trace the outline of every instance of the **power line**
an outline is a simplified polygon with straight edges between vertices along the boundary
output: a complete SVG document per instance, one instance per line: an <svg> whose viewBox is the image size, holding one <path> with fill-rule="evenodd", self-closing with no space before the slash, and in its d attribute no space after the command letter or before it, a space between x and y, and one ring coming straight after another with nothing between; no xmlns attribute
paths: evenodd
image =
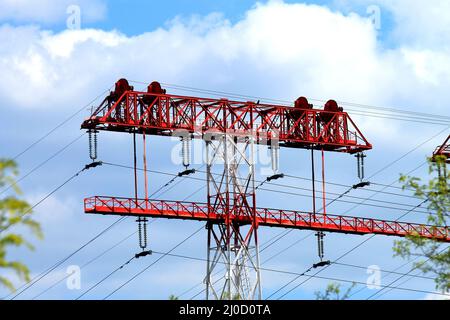
<svg viewBox="0 0 450 320"><path fill-rule="evenodd" d="M351 114L360 116L376 118L383 119L387 119L403 121L410 122L428 124L432 124L436 125L447 126L450 124L450 120L444 120L440 119L432 120L432 121L427 119L427 118L407 116L403 115L396 116L392 116L388 114L379 113L367 111L361 112L361 111L349 109L347 107L346 111L351 111Z"/></svg>
<svg viewBox="0 0 450 320"><path fill-rule="evenodd" d="M107 252L108 252L119 245L121 243L126 240L137 232L133 232L132 234L126 237L114 245L95 257L87 263L80 268L82 268L90 264L99 258ZM49 290L68 277L69 275L65 277L64 277L58 281L50 287L46 289L42 292L33 298L34 299L38 297ZM151 196L155 195L158 192L163 188L159 188L158 190L154 192ZM127 219L127 217L122 217L118 220L122 220ZM166 184L162 187L169 185L170 184ZM150 225L153 221L154 223L154 220L150 222Z"/></svg>
<svg viewBox="0 0 450 320"><path fill-rule="evenodd" d="M349 189L343 193L339 193L327 191L325 195L337 195L338 197L333 201L336 201L344 196L349 198L360 199L366 199L366 198L347 195L350 191L356 189L357 187L349 185L333 183L331 182L324 182L327 184L333 185L337 185L341 187L346 187ZM260 188L266 183L269 183L270 185L277 186L285 188L300 190L308 191L312 191L312 188L307 188L296 186L282 184L273 182L266 180L260 181L256 180L254 181L260 184L254 189L267 190L267 189ZM380 193L400 196L417 199L422 199L422 198L415 196L406 195L398 194L390 192L385 192L381 191L362 188L364 190L376 193ZM406 206L410 207L412 205L397 202L381 200L374 200L374 201L392 204ZM286 177L302 179L308 180L312 181L312 179L305 178L288 175L283 175ZM214 175L220 176L220 174L216 173L210 173ZM200 172L206 173L205 171L197 170ZM320 182L322 181L315 180L315 182ZM322 192L316 191L316 194Z"/></svg>
<svg viewBox="0 0 450 320"><path fill-rule="evenodd" d="M396 163L411 153L430 141L434 138L441 134L441 133L445 131L443 130L434 135L431 139L428 139L415 147L414 148L403 155L377 171L369 177L369 179ZM339 257L336 261L341 259L343 257L352 252L357 248L374 237L376 235L371 235L370 237L351 249ZM402 218L411 212L414 208L397 218L396 221L400 220ZM424 163L407 173L409 174L414 171L421 167ZM426 199L420 203L415 207L419 207L426 202L427 202L427 199ZM346 212L347 213L357 207L355 206ZM319 270L316 274L322 271L328 267L324 267L326 268ZM304 283L310 279L310 278L301 283L300 285ZM298 287L299 285L295 287L294 288L294 289ZM383 190L387 188L387 186L386 186ZM390 184L392 185L395 181L394 182Z"/></svg>
<svg viewBox="0 0 450 320"><path fill-rule="evenodd" d="M370 176L369 179L372 177L385 170L396 163L400 161L410 154L426 144L434 139L450 128L450 126L447 126L447 127L437 133L430 138L421 143L413 148L412 149L393 161L381 168Z"/></svg>
<svg viewBox="0 0 450 320"><path fill-rule="evenodd" d="M170 183L167 183L161 187L156 191L149 196L151 197L153 196L158 192L164 187L166 187L176 179L174 178L181 177L180 175L176 175L173 179L171 179ZM120 269L125 265L123 265L120 267L102 280L98 282L95 286L95 287L99 285L100 283L104 281L111 276ZM100 256L104 254L103 252L102 254L101 254L97 256L92 260L87 264L89 264L94 261L98 259ZM128 218L129 217L121 217L119 220L121 221ZM89 291L90 291L94 288L90 288L87 292L84 293L79 297L77 299L84 295L85 294ZM105 251L108 251L118 245L114 245L114 246L110 248L107 250ZM44 291L47 291L52 288L49 288ZM126 263L127 265L132 259ZM38 296L42 294L41 292ZM103 162L101 163L106 164L108 163L103 163ZM136 232L132 233L135 234ZM165 193L167 191L166 189ZM61 281L64 279L60 280Z"/></svg>
<svg viewBox="0 0 450 320"><path fill-rule="evenodd" d="M43 166L54 158L60 154L70 146L72 145L79 140L86 134L84 133L83 133L77 137L61 148L56 152L33 168L23 176L22 176L16 181L12 183L8 186L3 189L0 193L0 195L4 193L10 189L16 186L17 184L25 179L34 172Z"/></svg>
<svg viewBox="0 0 450 320"><path fill-rule="evenodd" d="M361 287L359 290L358 290L350 294L349 293L348 299L349 299L360 292L366 288L366 286ZM393 270L394 272L401 269L402 268L410 263L412 261L408 261L406 262L401 265L397 267ZM387 276L389 277L390 274L392 274L392 272L388 272Z"/></svg>
<svg viewBox="0 0 450 320"><path fill-rule="evenodd" d="M282 250L278 251L278 252L262 262L261 265L262 265L266 263L282 253L308 238L314 234L312 233L308 234L308 235L301 238ZM293 231L293 229L289 229L291 230L284 231L277 235L273 237L269 240L267 245L263 248L262 248L260 252L262 252L286 236ZM196 287L197 287L202 284L201 283L182 293L184 294L191 291L192 290ZM194 298L206 290L207 289L203 289L203 290L196 294L192 299ZM339 196L341 196L347 193L352 189L355 189L352 187L346 191L342 194ZM335 198L327 204L327 206L335 201L338 198ZM264 184L267 180L261 182L258 186L259 187ZM217 274L222 271L216 272L216 276ZM323 209L322 207L319 211Z"/></svg>
<svg viewBox="0 0 450 320"><path fill-rule="evenodd" d="M421 198L414 196L395 193L369 189L360 189L362 190L375 193L379 193L404 197L419 199ZM176 174L162 171L147 169L147 172L176 177L178 175ZM286 185L270 182L273 186L280 186L288 188L301 189L309 191L313 191L309 188L302 188L294 186ZM104 161L103 164L118 167L129 169L134 169L134 167L126 165L118 164ZM353 186L349 185L326 181L325 184L332 185L349 188ZM285 173L285 177L289 177L297 179L304 180L312 181L312 179L303 177L286 174ZM203 178L187 177L188 178L194 180L203 181L207 180ZM371 182L371 184L385 186L385 185L379 183L375 183ZM206 173L207 172L197 169L195 170L202 173ZM137 168L138 171L146 171L142 168ZM255 182L264 182L267 180L261 181L255 180ZM220 175L217 173L211 173L215 175ZM315 182L320 182L316 178ZM336 193L328 193L327 194L338 194ZM398 189L403 190L399 186ZM392 186L394 188L398 187Z"/></svg>
<svg viewBox="0 0 450 320"><path fill-rule="evenodd" d="M399 277L392 281L388 286L390 287L396 282L404 277L409 275L415 270L419 267L417 265L412 268L405 274L403 274ZM380 295L377 297L379 297L384 294L379 295L385 288L384 286L382 289L374 293L367 298L366 299L366 300L370 300L373 296ZM437 254L440 254L446 250L450 248L446 247ZM424 262L424 263L428 262L431 258L427 258Z"/></svg>
<svg viewBox="0 0 450 320"><path fill-rule="evenodd" d="M344 203L348 203L373 207L388 209L401 211L405 211L409 209L403 208L398 208L390 206L373 204L369 203L361 202L357 202L345 200L341 200L337 199L333 201L335 201ZM313 196L306 194L304 194L276 190L264 188L260 188L259 190L270 192L280 193L285 194L304 197L308 197L309 198ZM420 210L415 210L415 212L421 213L428 214L428 212ZM385 201L379 200L371 200L370 201L379 202L383 202ZM413 207L409 205L408 205L408 207ZM364 198L360 198L358 199L362 199ZM405 205L407 204L403 204L401 205Z"/></svg>
<svg viewBox="0 0 450 320"><path fill-rule="evenodd" d="M378 190L374 190L370 189L371 184L372 185L383 186L387 186L387 185L370 181L370 185L365 187L365 188L358 190L369 192L390 195L390 196L407 197L405 198L422 199L419 197L414 195L410 195L391 192ZM349 188L353 186L334 182L325 181L325 184L330 185ZM312 181L312 179L303 177L286 174L283 175L287 177L301 180ZM406 190L413 191L412 189L393 186L388 187L398 189L404 191ZM322 182L316 179L313 181L318 182Z"/></svg>
<svg viewBox="0 0 450 320"><path fill-rule="evenodd" d="M354 268L367 270L367 267L353 264L336 262L331 262L332 264L346 267L350 267ZM410 275L407 273L402 273L395 270L389 270L379 269L379 271L387 274L406 275ZM413 276L421 279L434 280L434 278L425 276L415 275L417 276Z"/></svg>
<svg viewBox="0 0 450 320"><path fill-rule="evenodd" d="M124 263L105 277L99 281L93 286L91 287L81 295L77 298L77 300L96 287L122 268L133 260L133 258ZM151 197L155 195L157 193L163 188L168 186L178 177L186 177L183 175L178 174L172 179L167 183L162 186L149 196ZM99 256L98 256L92 260L91 261L95 260L99 258ZM114 246L110 248L107 251L111 250ZM123 217L120 219L125 218L125 219L128 217ZM167 193L168 190L163 191ZM132 233L135 234L136 232Z"/></svg>
<svg viewBox="0 0 450 320"><path fill-rule="evenodd" d="M35 141L23 150L13 157L13 160L15 160L27 152L36 145L43 141L44 140L54 132L72 119L76 116L82 111L86 108L88 107L94 102L101 97L103 97L105 93L106 93L113 87L109 87L109 88L105 90L85 105L83 106L74 113L60 123L41 137Z"/></svg>
<svg viewBox="0 0 450 320"><path fill-rule="evenodd" d="M119 241L112 246L105 250L101 253L97 255L81 266L80 265L80 270L81 270L94 262L104 255L112 250L117 247L124 242L129 239L137 233L137 231L135 231L130 234ZM66 279L72 275L68 274L57 281L49 287L33 297L32 300L36 299L47 292ZM150 223L154 222L154 220L150 222Z"/></svg>
<svg viewBox="0 0 450 320"><path fill-rule="evenodd" d="M101 236L124 219L124 217L121 217L88 241L80 247L64 258L42 273L34 279L32 279L26 287L12 297L11 300L15 299L17 297L24 292L30 288L35 284L46 276L51 272L73 256L82 250Z"/></svg>
<svg viewBox="0 0 450 320"><path fill-rule="evenodd" d="M413 209L417 208L417 206L414 208ZM391 165L393 164L392 162ZM394 161L394 163L395 163L395 162ZM385 168L386 168L386 167L385 166Z"/></svg>
<svg viewBox="0 0 450 320"><path fill-rule="evenodd" d="M174 257L198 261L208 261L203 258L177 254L173 254L169 251L170 252L165 252L153 251L153 254L157 254L165 256L169 256ZM300 273L289 271L270 268L260 268L260 270L265 271L285 274L294 275L299 277L303 276L307 272ZM437 294L434 292L424 290L409 288L397 287L393 287L389 285L379 285L383 288L387 288L415 292L430 293ZM313 275L314 278L329 280L343 282L347 282L361 284L366 284L365 282L343 279L327 277L317 276ZM443 296L450 296L449 294L443 294L436 293ZM224 262L218 261L218 263L223 264L227 264ZM313 267L309 268L312 269Z"/></svg>
<svg viewBox="0 0 450 320"><path fill-rule="evenodd" d="M134 275L129 279L111 292L102 300L105 300L109 298L109 297L122 288L132 281L144 272L157 263L177 248L183 244L203 229L203 226L202 226L194 232L184 239L178 243L167 252L164 254L159 258L143 269Z"/></svg>
<svg viewBox="0 0 450 320"><path fill-rule="evenodd" d="M70 177L57 187L41 199L31 207L24 212L20 214L19 218L21 218L32 211L32 210L43 202L56 192L82 173L84 171L94 167L93 163L87 165L83 168ZM10 223L0 230L0 234L1 233L5 231L10 228L13 224ZM97 161L97 165L102 163L98 162Z"/></svg>
<svg viewBox="0 0 450 320"><path fill-rule="evenodd" d="M261 253L274 244L280 240L292 231L292 229L290 230L284 233L284 231L277 235L276 235L269 240L264 244L263 243L263 247L260 251L260 254ZM278 252L267 259L266 259L260 264L262 265L266 263L282 253L286 250L292 247L305 240L314 234L312 233L311 233L297 240L288 247L283 250ZM200 282L194 286L177 296L180 297L186 294L194 289L199 286L203 284L203 282ZM202 289L202 291L201 291L195 295L190 299L188 300L191 300L197 296L205 291L206 291L206 289ZM224 268L213 275L214 276L222 272L223 272ZM215 281L214 283L221 280L223 276L222 277Z"/></svg>
<svg viewBox="0 0 450 320"><path fill-rule="evenodd" d="M381 169L377 171L369 177L369 179L378 174L399 161L412 152L431 140L431 139L428 139L424 142L423 142L397 159L385 166ZM339 257L336 261L340 260L342 258L352 252L371 239L376 235L372 235ZM414 209L419 207L427 201L426 199L420 203L410 210L396 219L395 221L399 220L414 210ZM301 285L305 283L313 277L310 277L290 290L288 293L299 287ZM422 163L421 165L407 173L409 174L424 165ZM319 270L315 275L329 267L325 265L325 268ZM437 134L432 137L432 139L440 134L445 130L442 130ZM360 204L356 205L346 212L347 213L355 208ZM287 284L290 284L297 279L294 279ZM396 180L390 184L396 183ZM283 296L287 294L286 292ZM383 188L386 189L387 187Z"/></svg>
<svg viewBox="0 0 450 320"><path fill-rule="evenodd" d="M450 117L441 115L410 111L391 108L381 107L364 104L354 103L342 101L338 101L339 105L361 108L365 109L361 111L352 109L347 109L350 111L358 112L358 115L381 118L387 118L395 120L411 121L421 123L444 125L449 125L450 121ZM168 88L172 88L178 90L199 93L204 93L222 97L252 99L262 101L280 103L284 105L292 105L292 101L277 99L273 99L255 96L232 93L221 91L198 88L167 83L160 83ZM309 100L325 103L327 100L309 98ZM142 84L148 84L141 81L135 81L130 80L130 82ZM369 111L366 109L372 109L380 111L380 112Z"/></svg>
<svg viewBox="0 0 450 320"><path fill-rule="evenodd" d="M122 264L104 277L99 281L90 287L75 299L76 300L78 300L102 283L104 281L121 269L125 266L129 264L132 260L136 259L136 256L134 255L129 259L127 260Z"/></svg>
<svg viewBox="0 0 450 320"><path fill-rule="evenodd" d="M344 194L339 195L339 196L331 201L328 205L335 201L339 201L338 199L349 192L349 191L354 188L351 187L350 189L345 191ZM118 165L111 163L107 163L107 164L115 166L125 167L126 168L130 168L131 170L131 167L124 166L120 165ZM161 172L161 171L157 173L168 174L165 172ZM204 182L204 179L194 178L197 180L203 180ZM404 211L403 210L405 209L395 208L396 209ZM262 185L262 183L265 183L265 181L263 181L259 184ZM269 190L271 191L278 192L275 190ZM282 238L284 236L281 236L278 240ZM202 172L201 170L197 170L197 171ZM261 190L265 190L267 189L262 189L261 187ZM292 231L293 230L289 230L288 232ZM202 186L201 190L203 188ZM144 169L139 169L142 170ZM296 195L298 195L297 193Z"/></svg>
<svg viewBox="0 0 450 320"><path fill-rule="evenodd" d="M327 207L331 204L336 201L340 201L338 199L350 192L350 191L355 188L351 187L345 191L337 197L325 204L325 207ZM301 276L298 276L292 280L292 282L290 282L280 288L275 292L271 294L268 298L269 298L286 287L288 285L294 281L300 277ZM291 245L286 248L270 258L271 259L283 252L294 246L292 245ZM310 270L315 267L313 266L309 268L302 273L303 275L310 271ZM292 230L290 230L286 232L285 235L289 234ZM321 208L319 211L323 210L325 208ZM312 234L313 233L309 234L312 235Z"/></svg>
<svg viewBox="0 0 450 320"><path fill-rule="evenodd" d="M336 201L346 203L350 203L358 205L364 205L374 207L396 210L401 211L405 211L409 209L403 208L398 208L390 206L381 205L373 204L366 204L363 202L357 202L345 200L339 200L342 195L335 193L326 192L329 194L340 195L332 202ZM306 197L310 198L313 195L307 194L303 194L284 191L269 189L260 187L258 190L292 195L297 196ZM401 203L389 202L382 200L373 200L365 198L358 197L352 196L347 196L350 197L367 201L368 200L375 202L382 202L411 207L411 205ZM103 162L103 164L113 166L125 168L130 169L134 169L133 167L129 166L122 165L109 162ZM281 186L289 188L297 189L302 190L300 189L311 191L311 189L285 185L280 184L276 184L270 183L276 186ZM151 170L146 170L149 172L167 175L176 177L176 174L172 174L167 172ZM203 178L189 177L186 178L204 182L208 180ZM414 210L417 212L425 214L429 212L419 210L421 211ZM136 169L138 170L145 171L141 167ZM259 181L255 180L255 182L265 182L263 181ZM214 175L219 175L215 173L211 173ZM201 170L197 170L198 172L202 172ZM378 191L373 191L376 193Z"/></svg>
<svg viewBox="0 0 450 320"><path fill-rule="evenodd" d="M328 268L330 266L325 266L324 268L319 270L314 274L310 276L302 282L295 286L278 298L279 299L280 299L286 295L299 287L308 281L312 278L316 277L317 279L317 274ZM335 261L338 261L352 252L367 242L374 237L375 237L375 234L373 234L361 242L357 245L353 247L337 258ZM299 278L294 278L294 279L290 281L284 286L282 287L285 287L293 282ZM424 200L415 207L417 207L421 206L421 205L427 201L428 200ZM395 220L398 220L410 212L407 212L399 218Z"/></svg>
<svg viewBox="0 0 450 320"><path fill-rule="evenodd" d="M80 251L89 244L102 235L107 231L114 225L122 221L128 217L120 217L117 221L102 231L92 239L86 244L79 248L68 256L62 260L46 270L42 273L28 282L23 287L30 283L29 285L12 298L13 299L22 293L27 290L37 282L47 275L75 254ZM86 170L93 166L93 164L87 165L81 170L56 189L61 188L62 186L85 170ZM34 207L45 200L49 195L48 196L36 204ZM101 162L97 162L100 164L106 164ZM154 193L150 196L152 196L156 193Z"/></svg>

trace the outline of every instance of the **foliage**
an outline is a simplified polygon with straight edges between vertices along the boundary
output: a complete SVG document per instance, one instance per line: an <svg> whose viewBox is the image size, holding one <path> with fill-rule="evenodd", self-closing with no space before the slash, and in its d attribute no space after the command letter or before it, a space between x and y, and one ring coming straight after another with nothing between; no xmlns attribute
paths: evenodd
<svg viewBox="0 0 450 320"><path fill-rule="evenodd" d="M429 273L434 274L435 278L436 289L445 292L450 290L450 252L447 245L439 242L434 239L428 239L420 237L416 234L412 234L403 240L396 241L394 247L394 256L398 256L409 259L413 257L415 261L413 267L425 273ZM436 157L434 162L429 158L429 170L430 178L428 182L423 182L420 178L401 175L400 180L403 184L403 189L410 189L414 191L415 196L422 198L427 204L428 216L427 223L435 227L448 226L450 204L449 187L449 181L446 169L445 158L441 157Z"/></svg>
<svg viewBox="0 0 450 320"><path fill-rule="evenodd" d="M32 212L30 205L25 201L17 197L22 194L16 183L15 178L18 174L17 165L13 160L0 158L0 187L3 192L11 185L12 194L0 199L0 269L7 269L11 270L21 279L28 281L30 272L27 266L19 261L7 261L7 249L10 247L19 247L24 246L31 250L35 249L31 243L26 240L22 235L16 232L10 232L11 228L23 226L30 230L32 234L39 238L43 237L40 225L29 216ZM7 276L0 276L0 284L12 291L15 290L13 283Z"/></svg>
<svg viewBox="0 0 450 320"><path fill-rule="evenodd" d="M319 291L315 292L316 300L347 300L350 296L351 292L356 285L356 283L352 283L352 284L342 295L341 292L341 284L337 283L329 283L324 293L320 292Z"/></svg>
<svg viewBox="0 0 450 320"><path fill-rule="evenodd" d="M171 294L169 297L169 300L180 300L178 299L180 298L175 295Z"/></svg>

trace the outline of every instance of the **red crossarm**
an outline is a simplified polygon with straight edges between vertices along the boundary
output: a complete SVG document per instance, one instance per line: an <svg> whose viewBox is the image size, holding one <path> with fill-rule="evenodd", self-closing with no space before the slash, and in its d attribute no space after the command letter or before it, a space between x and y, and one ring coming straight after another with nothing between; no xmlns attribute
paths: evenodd
<svg viewBox="0 0 450 320"><path fill-rule="evenodd" d="M287 106L263 104L250 101L246 102L223 99L202 98L164 94L152 94L144 92L127 91L115 102L111 102L107 99L95 110L91 116L83 122L81 128L125 132L136 131L148 134L169 136L174 134L176 130L185 130L192 134L194 138L203 138L208 134L229 132L233 134L254 135L257 143L264 143L276 137L279 142L280 146L298 148L312 148L334 151L353 153L369 150L373 147L366 139L346 112L334 112L315 109L299 109Z"/></svg>
<svg viewBox="0 0 450 320"><path fill-rule="evenodd" d="M262 208L256 208L256 223L262 226L317 230L332 232L356 234L362 235L367 234L376 234L398 236L402 237L415 234L427 238L431 238L450 243L450 239L447 227L437 227L421 224L380 220L367 218L333 215L327 215L296 211ZM207 204L202 203L156 200L96 196L84 199L85 213L93 214L139 216L144 216L156 218L168 218L203 221L209 221L213 223L221 223L227 217L219 212L209 212ZM251 217L230 215L229 219L242 224L251 224Z"/></svg>
<svg viewBox="0 0 450 320"><path fill-rule="evenodd" d="M445 161L446 163L450 163L450 134L446 139L443 144L437 147L433 153L432 159L433 157L433 159L437 156L443 156L445 157Z"/></svg>

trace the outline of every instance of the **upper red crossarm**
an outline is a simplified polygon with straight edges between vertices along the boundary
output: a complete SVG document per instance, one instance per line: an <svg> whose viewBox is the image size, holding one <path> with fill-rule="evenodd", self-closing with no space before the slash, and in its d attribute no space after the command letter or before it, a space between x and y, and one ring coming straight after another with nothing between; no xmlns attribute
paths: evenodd
<svg viewBox="0 0 450 320"><path fill-rule="evenodd" d="M118 101L111 103L106 98L98 109L87 119L82 123L82 128L89 129L129 132L131 129L156 135L171 135L178 130L183 129L189 131L195 138L200 138L209 133L215 132L256 136L256 143L263 143L275 137L279 140L280 146L299 148L308 148L312 146L319 149L353 153L371 149L372 147L346 112L332 112L316 109L298 109L286 106L267 104L259 104L251 101L247 102L182 96L163 94L151 94L143 92L126 91Z"/></svg>

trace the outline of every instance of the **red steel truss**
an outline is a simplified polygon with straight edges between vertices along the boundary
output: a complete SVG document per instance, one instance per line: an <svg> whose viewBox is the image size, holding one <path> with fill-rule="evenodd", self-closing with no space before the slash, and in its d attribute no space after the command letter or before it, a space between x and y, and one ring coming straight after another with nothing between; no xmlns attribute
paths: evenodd
<svg viewBox="0 0 450 320"><path fill-rule="evenodd" d="M436 227L427 225L374 219L326 214L315 214L307 212L262 208L256 208L256 224L262 226L317 230L341 233L357 234L361 235L368 234L377 234L398 236L417 235L427 238L431 238L446 242L450 241L448 227ZM251 217L244 215L237 216L231 215L227 216L224 212L219 210L213 211L209 209L207 204L190 202L139 199L95 196L84 200L85 213L91 213L113 215L142 216L156 218L171 218L202 221L208 221L214 223L221 223L226 219L230 219L243 225L251 224Z"/></svg>
<svg viewBox="0 0 450 320"><path fill-rule="evenodd" d="M438 146L433 153L432 159L433 158L437 156L444 156L446 159L446 163L450 163L450 135L449 135L441 146Z"/></svg>
<svg viewBox="0 0 450 320"><path fill-rule="evenodd" d="M243 102L220 99L203 98L132 91L127 91L115 102L106 99L82 125L82 129L92 129L125 132L134 131L149 134L171 136L177 130L184 130L192 133L194 138L202 138L205 134L219 132L231 134L247 133L252 130L257 143L264 143L274 138L278 139L280 146L299 148L314 148L319 150L355 153L373 148L346 112L334 112L315 109L296 109L292 107L276 105L262 104L250 101Z"/></svg>

